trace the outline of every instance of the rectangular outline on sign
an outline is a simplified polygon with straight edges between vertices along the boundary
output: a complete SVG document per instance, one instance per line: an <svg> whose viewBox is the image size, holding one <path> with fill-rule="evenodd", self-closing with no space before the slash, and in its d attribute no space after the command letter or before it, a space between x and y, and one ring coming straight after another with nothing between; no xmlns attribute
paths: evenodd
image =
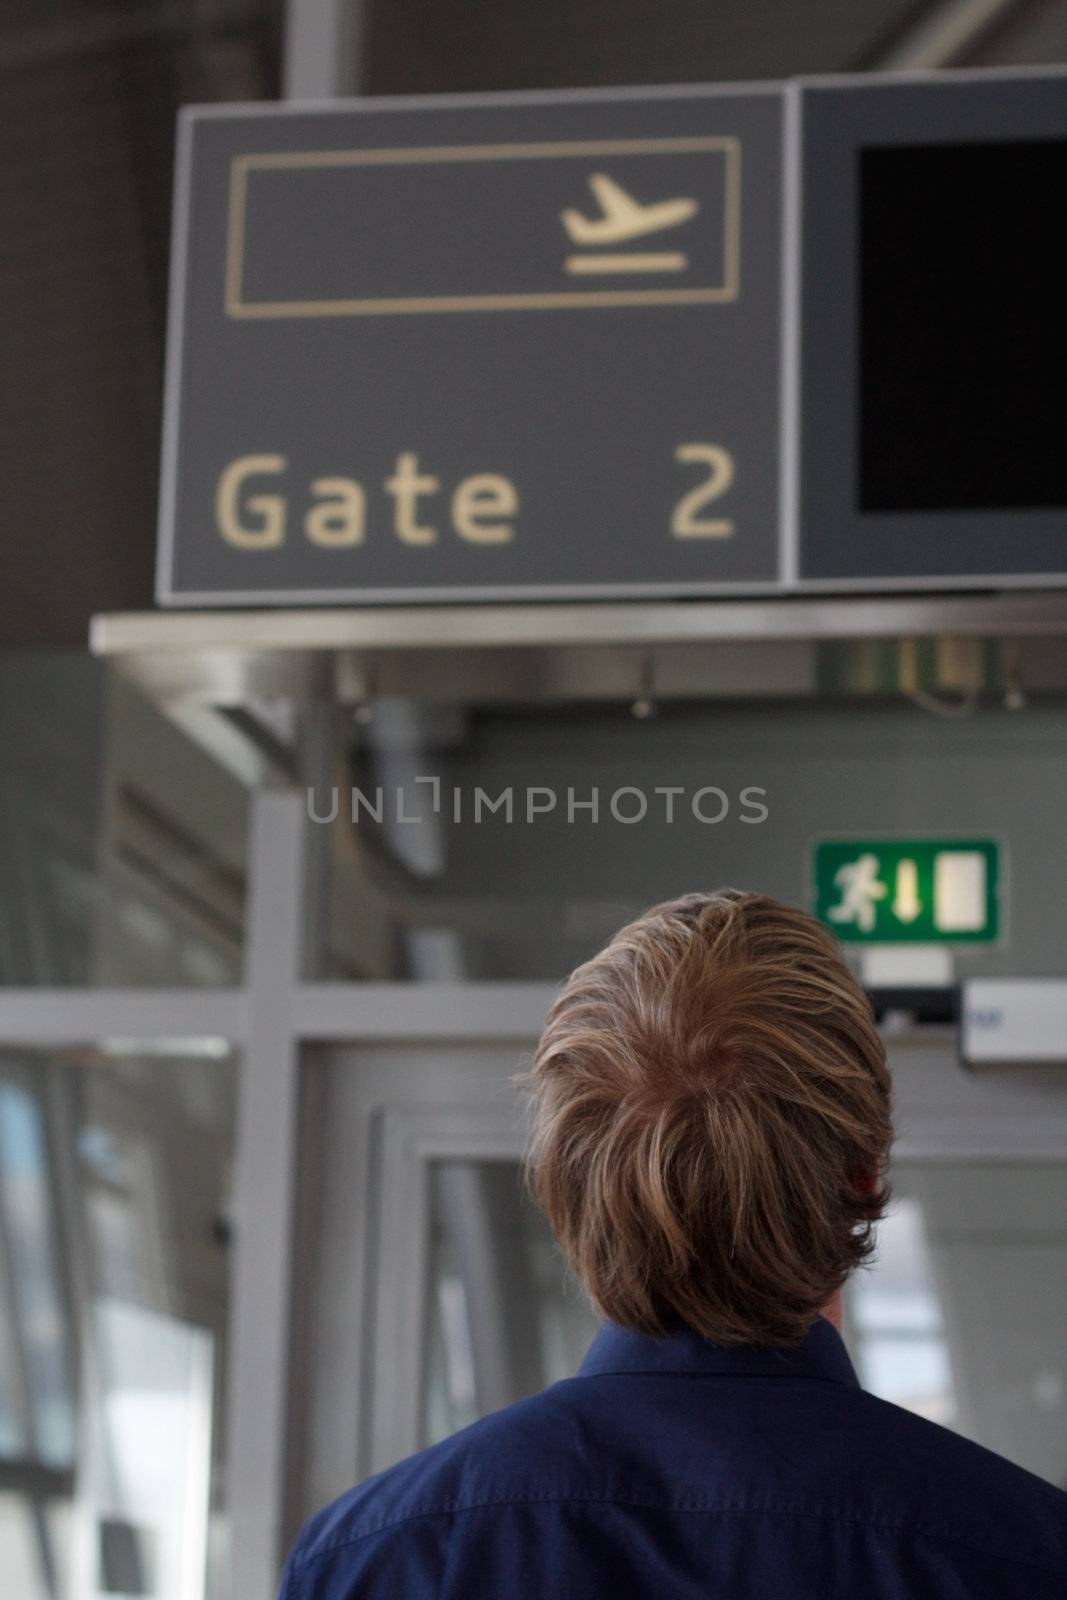
<svg viewBox="0 0 1067 1600"><path fill-rule="evenodd" d="M226 315L238 320L284 318L622 306L727 303L739 296L741 143L735 136L501 144L497 145L406 147L387 149L239 154L231 159L228 203L224 307ZM249 172L309 168L428 164L634 154L697 153L720 150L725 154L723 283L719 287L698 289L555 291L533 294L495 294L332 300L244 302L242 294Z"/></svg>

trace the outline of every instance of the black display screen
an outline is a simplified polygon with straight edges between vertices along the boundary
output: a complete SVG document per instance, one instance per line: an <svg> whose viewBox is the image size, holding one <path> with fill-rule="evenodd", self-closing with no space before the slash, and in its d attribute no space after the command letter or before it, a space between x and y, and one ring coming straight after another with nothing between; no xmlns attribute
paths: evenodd
<svg viewBox="0 0 1067 1600"><path fill-rule="evenodd" d="M1067 140L866 148L858 154L861 216L859 273L860 353L859 501L862 511L875 512L1067 507Z"/></svg>

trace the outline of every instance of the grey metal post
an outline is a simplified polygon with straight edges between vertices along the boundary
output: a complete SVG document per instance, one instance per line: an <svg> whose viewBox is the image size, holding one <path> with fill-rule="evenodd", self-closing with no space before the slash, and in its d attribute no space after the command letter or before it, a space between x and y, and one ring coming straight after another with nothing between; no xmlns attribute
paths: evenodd
<svg viewBox="0 0 1067 1600"><path fill-rule="evenodd" d="M284 1498L293 1217L295 1205L299 1043L293 1028L295 988L303 973L308 854L307 819L304 793L266 789L253 793L249 904L246 909L246 1028L240 1076L234 1208L236 1252L232 1284L228 1475L233 1557L230 1577L235 1600L267 1600L276 1585ZM287 100L333 98L355 92L362 7L354 0L287 0L282 94Z"/></svg>
<svg viewBox="0 0 1067 1600"><path fill-rule="evenodd" d="M358 59L360 52L364 7L359 0L287 0L286 15L282 97L289 100L330 99L355 94L359 87Z"/></svg>
<svg viewBox="0 0 1067 1600"><path fill-rule="evenodd" d="M253 794L246 952L247 1018L238 1103L235 1191L235 1258L231 1288L228 1480L232 1538L232 1591L237 1600L268 1600L277 1583L284 1487L291 1269L298 1100L298 1044L292 1023L303 924L306 806L302 791L267 789Z"/></svg>
<svg viewBox="0 0 1067 1600"><path fill-rule="evenodd" d="M329 977L330 931L330 853L331 831L327 826L307 826L306 831L303 918L303 944L298 975L309 983ZM297 773L301 790L307 796L315 796L319 806L324 804L334 777L338 740L339 708L331 702L315 701L301 709L297 749Z"/></svg>

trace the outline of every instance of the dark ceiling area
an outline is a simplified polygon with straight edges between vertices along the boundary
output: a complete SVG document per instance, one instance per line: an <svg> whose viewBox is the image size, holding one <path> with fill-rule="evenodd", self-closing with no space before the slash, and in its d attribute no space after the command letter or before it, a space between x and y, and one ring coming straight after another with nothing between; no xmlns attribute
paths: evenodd
<svg viewBox="0 0 1067 1600"><path fill-rule="evenodd" d="M746 0L728 5L688 0L498 0L491 5L469 0L376 0L369 10L364 81L372 94L743 80L852 69L873 56L919 8L910 0L810 0L791 7L778 0Z"/></svg>
<svg viewBox="0 0 1067 1600"><path fill-rule="evenodd" d="M0 16L0 349L0 644L39 642L82 647L92 612L152 605L158 455L174 117L181 103L275 98L282 80L287 14L277 0L8 0ZM370 94L759 79L883 66L1067 61L1067 0L954 0L935 6L888 0L752 0L731 4L692 0L380 0L373 0L355 31L363 42L352 80Z"/></svg>
<svg viewBox="0 0 1067 1600"><path fill-rule="evenodd" d="M278 30L261 5L61 5L56 0L8 1L0 25L0 214L5 219L0 254L0 518L0 641L83 645L92 611L151 605L174 118L183 101L270 97L277 92Z"/></svg>

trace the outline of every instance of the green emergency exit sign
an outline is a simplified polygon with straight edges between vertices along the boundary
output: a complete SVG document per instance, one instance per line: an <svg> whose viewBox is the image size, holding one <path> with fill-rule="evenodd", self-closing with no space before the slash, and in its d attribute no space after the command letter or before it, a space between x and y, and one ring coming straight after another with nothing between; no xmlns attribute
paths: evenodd
<svg viewBox="0 0 1067 1600"><path fill-rule="evenodd" d="M892 839L842 839L817 841L814 852L814 913L844 941L867 943L978 943L995 941L999 931L999 845L988 839Z"/></svg>

